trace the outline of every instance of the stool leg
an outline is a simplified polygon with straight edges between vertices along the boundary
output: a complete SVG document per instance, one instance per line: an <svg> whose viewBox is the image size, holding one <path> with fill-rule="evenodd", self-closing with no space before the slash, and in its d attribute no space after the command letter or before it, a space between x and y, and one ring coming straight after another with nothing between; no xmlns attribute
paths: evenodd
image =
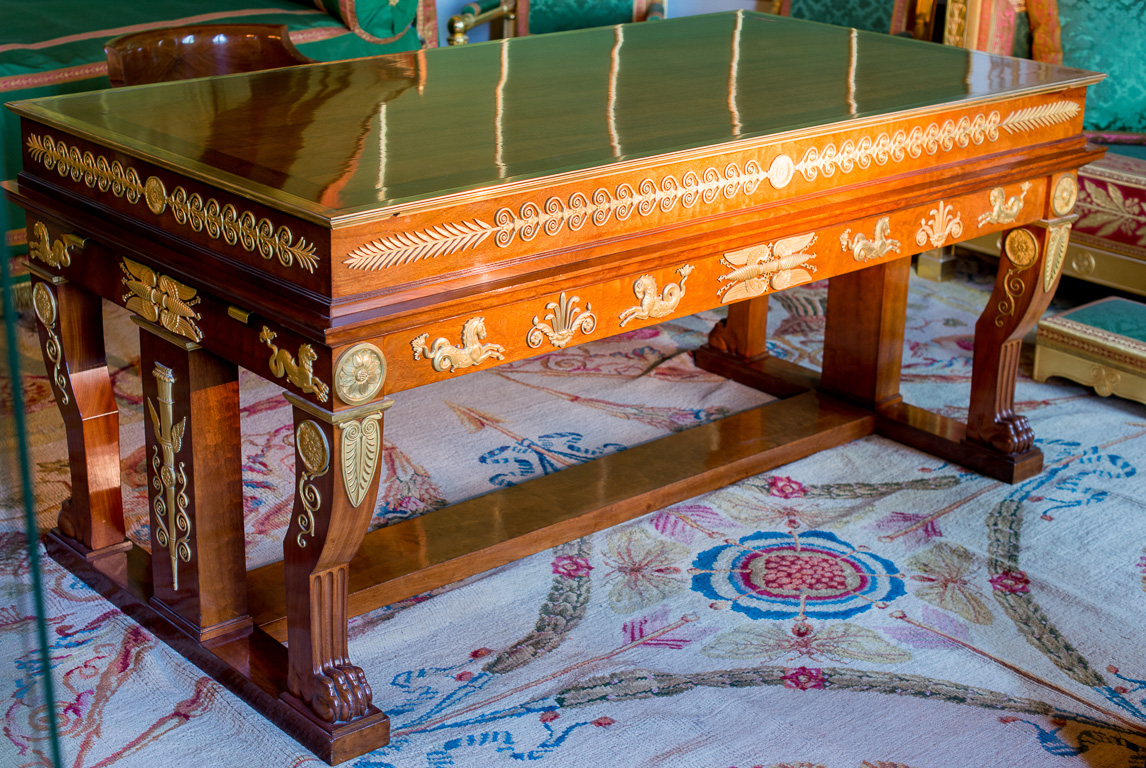
<svg viewBox="0 0 1146 768"><path fill-rule="evenodd" d="M332 414L288 394L294 409L297 490L292 518L284 543L289 655L288 691L307 705L318 718L328 723L350 721L372 713L372 691L362 670L349 660L347 640L349 563L363 541L375 504L379 480L377 469L382 449L383 414L390 402L373 404L341 414Z"/></svg>
<svg viewBox="0 0 1146 768"><path fill-rule="evenodd" d="M238 367L187 341L141 321L140 341L149 483L153 590L152 605L200 642L248 629L252 623L247 612L239 409Z"/></svg>
<svg viewBox="0 0 1146 768"><path fill-rule="evenodd" d="M1002 453L1021 454L1033 449L1034 435L1026 418L1014 412L1014 392L1022 339L1031 329L1048 306L1058 282L1071 224L1069 218L1042 222L1010 230L1005 236L995 286L985 309L976 324L973 364L971 400L966 435L966 440L986 445Z"/></svg>
<svg viewBox="0 0 1146 768"><path fill-rule="evenodd" d="M71 474L72 496L62 506L58 521L58 534L72 548L89 559L131 548L125 537L121 491L118 412L107 367L104 347L101 299L61 279L47 280L33 273L33 296L44 360L60 412L65 423Z"/></svg>

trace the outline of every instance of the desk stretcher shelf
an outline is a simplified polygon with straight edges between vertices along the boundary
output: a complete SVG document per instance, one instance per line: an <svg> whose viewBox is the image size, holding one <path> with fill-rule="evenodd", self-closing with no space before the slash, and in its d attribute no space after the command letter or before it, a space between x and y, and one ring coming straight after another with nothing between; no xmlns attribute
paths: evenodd
<svg viewBox="0 0 1146 768"><path fill-rule="evenodd" d="M6 193L27 210L35 305L46 364L67 430L74 491L49 539L52 555L318 755L334 764L387 744L386 701L374 701L367 679L385 671L359 669L347 653L347 619L874 432L1013 483L1041 472L1042 459L1027 421L1012 410L1020 340L1047 306L1059 280L1077 191L1076 169L1097 157L1081 133L1085 92L1101 75L843 29L739 12L48 99L10 104L22 119L24 169ZM781 398L762 407L366 534L379 485L378 460L386 414L413 388L723 305L729 312L696 355L698 365ZM899 385L910 256L925 250L996 233L1004 245L996 284L977 327L968 420L955 423L902 401ZM297 493L281 562L245 573L237 372L239 365L282 386L293 412ZM140 326L148 453L159 457L151 486L151 555L124 541L117 417L99 326L102 298L127 309ZM822 375L767 356L765 334L768 294L823 278L830 281Z"/></svg>

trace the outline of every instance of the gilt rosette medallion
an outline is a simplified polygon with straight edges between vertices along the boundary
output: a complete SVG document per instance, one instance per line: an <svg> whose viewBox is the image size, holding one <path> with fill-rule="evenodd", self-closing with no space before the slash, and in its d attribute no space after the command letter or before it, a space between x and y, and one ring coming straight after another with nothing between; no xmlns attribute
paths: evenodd
<svg viewBox="0 0 1146 768"><path fill-rule="evenodd" d="M758 532L699 553L690 569L693 590L712 600L713 608L730 608L753 619L822 618L842 619L857 615L878 604L884 605L905 594L902 574L891 561L842 540L832 533L820 531L802 532Z"/></svg>

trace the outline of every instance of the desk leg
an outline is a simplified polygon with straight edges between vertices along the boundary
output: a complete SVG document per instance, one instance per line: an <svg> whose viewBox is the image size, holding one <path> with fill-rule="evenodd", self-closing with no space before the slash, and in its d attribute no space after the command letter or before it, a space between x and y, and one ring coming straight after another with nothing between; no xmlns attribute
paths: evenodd
<svg viewBox="0 0 1146 768"><path fill-rule="evenodd" d="M966 441L985 445L1003 454L1017 455L1034 451L1034 435L1026 418L1013 412L1014 393L1022 340L1047 308L1056 288L1071 226L1070 220L1055 220L1010 230L1005 236L994 290L976 325L973 364L971 400L966 435Z"/></svg>
<svg viewBox="0 0 1146 768"><path fill-rule="evenodd" d="M1058 219L1011 230L1005 237L995 288L976 326L968 423L964 424L895 399L883 401L877 413L877 431L897 441L1011 484L1020 482L1041 472L1043 456L1033 443L1033 434L1026 418L1013 412L1014 392L1022 338L1030 330L1049 303L1056 287L1069 237L1070 219Z"/></svg>
<svg viewBox="0 0 1146 768"><path fill-rule="evenodd" d="M860 405L871 408L901 400L899 389L910 266L910 258L901 258L831 278L829 284L823 363L822 386L825 390Z"/></svg>
<svg viewBox="0 0 1146 768"><path fill-rule="evenodd" d="M57 537L65 544L86 558L91 559L130 548L130 542L125 540L121 491L118 412L105 357L101 299L59 278L48 280L34 274L32 279L34 308L39 322L39 334L48 374L66 429L71 475L71 498L64 502L59 515Z"/></svg>
<svg viewBox="0 0 1146 768"><path fill-rule="evenodd" d="M151 324L139 320L149 486L153 590L152 605L183 630L202 642L251 628L252 622L248 615L244 541L238 381L237 366Z"/></svg>
<svg viewBox="0 0 1146 768"><path fill-rule="evenodd" d="M766 295L729 305L727 318L716 325L709 334L708 344L715 349L733 354L741 358L752 359L767 354L766 344L767 336L766 330L769 304L769 297Z"/></svg>
<svg viewBox="0 0 1146 768"><path fill-rule="evenodd" d="M694 358L697 366L703 369L780 398L793 397L816 387L815 372L769 355L766 348L767 335L768 295L729 305L727 318L714 326L709 335L708 344L694 351Z"/></svg>
<svg viewBox="0 0 1146 768"><path fill-rule="evenodd" d="M374 508L379 480L377 469L382 449L383 414L390 402L374 404L336 415L289 395L294 410L297 491L292 519L284 541L288 648L288 690L322 722L330 724L383 715L372 704L372 691L362 670L349 661L347 640L349 563L363 540Z"/></svg>

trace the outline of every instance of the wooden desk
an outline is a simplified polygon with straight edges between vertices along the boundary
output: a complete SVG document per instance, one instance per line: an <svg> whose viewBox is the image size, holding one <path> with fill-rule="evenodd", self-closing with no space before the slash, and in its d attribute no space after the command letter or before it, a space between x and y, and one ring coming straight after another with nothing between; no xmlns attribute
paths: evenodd
<svg viewBox="0 0 1146 768"><path fill-rule="evenodd" d="M1057 284L1076 192L1075 168L1096 158L1080 134L1085 91L1100 75L750 13L735 13L512 40L499 43L20 103L25 168L7 192L28 211L36 312L46 361L68 432L74 492L51 539L53 553L268 717L332 763L385 744L389 725L347 652L347 618L867 434L878 432L1010 482L1038 473L1042 460L1026 420L1011 409L1021 338L1045 308ZM377 492L384 413L407 389L724 304L730 313L696 357L701 365L784 397L774 404L365 535ZM1005 229L1005 257L976 332L972 394L967 425L914 408L898 394L909 258L915 252ZM237 364L283 385L295 413L296 500L282 563L244 573ZM139 317L151 480L152 556L123 541L117 415L103 354L99 297L125 307ZM764 323L769 292L830 277L823 377L766 357Z"/></svg>

